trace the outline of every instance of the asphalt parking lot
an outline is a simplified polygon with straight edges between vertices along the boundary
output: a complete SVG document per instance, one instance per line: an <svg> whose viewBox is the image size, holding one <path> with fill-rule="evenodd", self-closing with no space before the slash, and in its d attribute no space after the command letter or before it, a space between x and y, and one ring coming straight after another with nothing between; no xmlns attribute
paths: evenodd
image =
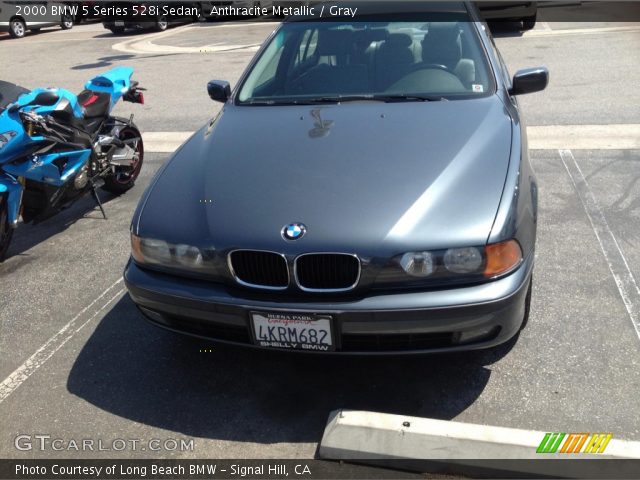
<svg viewBox="0 0 640 480"><path fill-rule="evenodd" d="M313 457L330 410L350 408L545 431L612 432L617 439L640 440L640 291L636 279L640 278L640 149L607 144L605 148L584 147L580 139L585 125L595 125L605 132L634 132L640 124L639 75L640 23L560 24L541 22L524 36L500 29L495 40L512 73L525 66L547 65L552 76L548 90L520 99L529 128L565 126L579 137L569 145L548 147L542 139L530 153L540 187L539 222L533 300L530 322L518 340L493 353L389 358L345 358L293 355L220 346L167 333L145 323L124 290L121 273L129 255L129 220L144 188L169 155L170 145L208 121L220 108L206 96L206 82L215 78L235 83L258 46L277 24L272 18L253 21L193 24L158 33L113 36L99 24L79 25L72 30L33 34L16 41L0 36L2 79L29 87L60 86L78 92L89 77L117 65L133 65L136 79L147 89L145 105L119 104L116 115L136 114L136 123L150 140L137 187L121 197L102 196L109 219L105 221L89 197L39 226L20 225L0 271L0 458L80 457L273 458ZM16 449L15 437L42 434L63 440L102 439L110 447L114 439L141 439L138 449L95 451ZM144 441L194 438L194 449L148 448Z"/></svg>

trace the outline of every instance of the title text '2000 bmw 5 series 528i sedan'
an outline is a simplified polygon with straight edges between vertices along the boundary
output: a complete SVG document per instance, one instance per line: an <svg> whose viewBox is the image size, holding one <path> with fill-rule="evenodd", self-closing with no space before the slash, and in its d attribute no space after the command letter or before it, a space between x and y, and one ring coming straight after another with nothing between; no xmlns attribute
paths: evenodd
<svg viewBox="0 0 640 480"><path fill-rule="evenodd" d="M516 95L545 89L549 72L543 67L521 70L510 78L488 31L472 3L373 3L358 9L358 16L326 21L315 18L289 18L268 38L232 92L227 82L213 81L207 85L210 97L224 103L221 113L193 135L168 161L141 199L131 225L132 254L124 275L131 298L150 321L165 328L211 339L266 348L342 353L409 353L469 350L496 346L514 337L526 322L531 296L537 209L537 184L529 162L525 128L521 122Z"/></svg>

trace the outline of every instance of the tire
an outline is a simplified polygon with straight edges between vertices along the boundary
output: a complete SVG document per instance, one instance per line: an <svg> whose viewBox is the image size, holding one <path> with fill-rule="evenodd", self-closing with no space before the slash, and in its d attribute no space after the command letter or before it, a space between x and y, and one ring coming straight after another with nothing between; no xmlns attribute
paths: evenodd
<svg viewBox="0 0 640 480"><path fill-rule="evenodd" d="M125 126L120 132L119 139L124 140L138 137L137 151L139 158L132 171L119 171L116 167L116 173L105 178L104 190L117 195L121 195L133 187L142 167L144 154L144 147L140 131L135 125L131 124L130 126Z"/></svg>
<svg viewBox="0 0 640 480"><path fill-rule="evenodd" d="M534 16L524 18L522 19L523 29L524 30L530 30L534 28L536 23L537 14L532 15Z"/></svg>
<svg viewBox="0 0 640 480"><path fill-rule="evenodd" d="M123 27L113 27L108 29L115 35L119 35L124 33L125 32L125 28Z"/></svg>
<svg viewBox="0 0 640 480"><path fill-rule="evenodd" d="M74 21L73 17L66 15L61 18L61 22L60 25L63 30L68 30L72 29L74 25Z"/></svg>
<svg viewBox="0 0 640 480"><path fill-rule="evenodd" d="M23 38L26 33L26 25L24 21L20 19L16 18L11 20L9 24L9 33L12 38Z"/></svg>
<svg viewBox="0 0 640 480"><path fill-rule="evenodd" d="M168 26L168 21L167 17L163 15L164 16L159 16L156 20L155 26L155 30L161 32L167 30Z"/></svg>
<svg viewBox="0 0 640 480"><path fill-rule="evenodd" d="M13 229L9 223L8 218L8 210L6 197L0 206L0 263L4 260L7 251L13 234Z"/></svg>

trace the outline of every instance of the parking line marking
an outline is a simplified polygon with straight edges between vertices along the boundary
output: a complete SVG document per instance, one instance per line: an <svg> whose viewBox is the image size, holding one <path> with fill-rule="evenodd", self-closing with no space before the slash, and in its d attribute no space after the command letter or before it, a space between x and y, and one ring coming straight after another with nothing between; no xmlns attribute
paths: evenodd
<svg viewBox="0 0 640 480"><path fill-rule="evenodd" d="M101 299L122 282L123 278L120 278L105 290L94 300L90 304L85 307L75 316L23 363L4 379L0 385L0 404L22 384L38 369L47 361L78 332L89 323L114 300L124 292L124 287L118 289L117 293L112 296L88 319L77 326L81 317Z"/></svg>
<svg viewBox="0 0 640 480"><path fill-rule="evenodd" d="M548 23L543 21L544 22L539 22L540 31L541 30L548 31L552 30Z"/></svg>
<svg viewBox="0 0 640 480"><path fill-rule="evenodd" d="M598 204L590 187L571 150L559 150L560 157L583 206L610 270L636 333L640 340L640 322L638 315L640 304L640 289L630 268L626 258L601 209Z"/></svg>
<svg viewBox="0 0 640 480"><path fill-rule="evenodd" d="M527 126L528 142L529 148L535 150L551 150L568 149L572 150L585 149L594 150L613 149L617 150L634 149L640 149L640 124L611 124L607 125L551 125ZM143 137L145 144L145 151L157 153L169 153L175 151L193 132L184 131L162 132L143 132Z"/></svg>
<svg viewBox="0 0 640 480"><path fill-rule="evenodd" d="M591 28L569 29L560 29L556 30L550 29L536 29L527 31L522 34L522 38L533 37L542 37L551 36L572 35L596 34L619 33L631 33L640 31L639 26L621 26L617 27L605 27Z"/></svg>
<svg viewBox="0 0 640 480"><path fill-rule="evenodd" d="M527 128L529 148L534 149L565 149L569 150L586 149L640 149L640 124L608 124L606 125L553 125L531 126Z"/></svg>

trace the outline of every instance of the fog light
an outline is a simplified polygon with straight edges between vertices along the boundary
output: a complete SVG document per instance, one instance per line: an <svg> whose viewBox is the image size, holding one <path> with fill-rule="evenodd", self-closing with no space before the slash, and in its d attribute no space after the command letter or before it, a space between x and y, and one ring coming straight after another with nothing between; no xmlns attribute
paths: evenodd
<svg viewBox="0 0 640 480"><path fill-rule="evenodd" d="M404 254L400 260L400 265L407 274L416 277L427 277L433 273L434 267L433 257L431 253L427 251L421 252L409 252Z"/></svg>
<svg viewBox="0 0 640 480"><path fill-rule="evenodd" d="M480 329L458 332L454 335L454 339L456 343L463 344L474 342L478 342L495 338L501 327L494 326L492 327L488 326Z"/></svg>

